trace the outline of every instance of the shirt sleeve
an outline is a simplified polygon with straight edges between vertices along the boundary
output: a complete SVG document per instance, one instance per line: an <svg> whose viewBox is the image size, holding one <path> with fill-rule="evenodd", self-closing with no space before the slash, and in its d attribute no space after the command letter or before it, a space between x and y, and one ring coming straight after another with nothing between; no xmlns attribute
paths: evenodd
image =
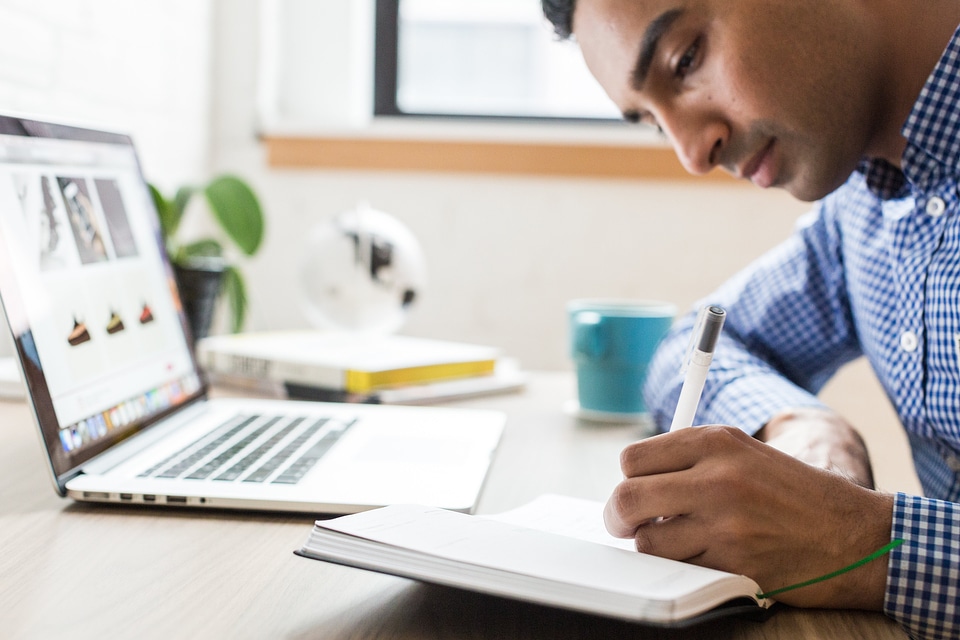
<svg viewBox="0 0 960 640"><path fill-rule="evenodd" d="M793 235L729 281L716 292L696 305L717 304L727 309L727 316L695 419L695 424L730 424L753 434L778 412L790 408L823 406L815 395L841 366L861 354L848 305L841 255L841 233L828 203L818 203L816 208L800 220ZM693 311L676 321L652 360L644 389L645 401L659 430L668 430L682 385L681 367L697 312Z"/></svg>
<svg viewBox="0 0 960 640"><path fill-rule="evenodd" d="M960 508L954 503L898 493L895 498L891 537L905 540L903 544L892 551L888 560L888 572L884 608L885 614L898 621L914 638L960 638L960 548L956 545L960 537Z"/></svg>

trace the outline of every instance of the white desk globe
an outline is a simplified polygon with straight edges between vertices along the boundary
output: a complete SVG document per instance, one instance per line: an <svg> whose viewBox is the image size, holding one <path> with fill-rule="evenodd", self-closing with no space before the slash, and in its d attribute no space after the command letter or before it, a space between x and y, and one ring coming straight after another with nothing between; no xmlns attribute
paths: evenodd
<svg viewBox="0 0 960 640"><path fill-rule="evenodd" d="M420 244L410 230L393 216L361 204L356 209L340 213L331 220L314 226L307 238L300 270L300 280L304 310L310 322L317 328L391 333L397 331L403 324L411 307L418 301L426 281L425 262Z"/></svg>

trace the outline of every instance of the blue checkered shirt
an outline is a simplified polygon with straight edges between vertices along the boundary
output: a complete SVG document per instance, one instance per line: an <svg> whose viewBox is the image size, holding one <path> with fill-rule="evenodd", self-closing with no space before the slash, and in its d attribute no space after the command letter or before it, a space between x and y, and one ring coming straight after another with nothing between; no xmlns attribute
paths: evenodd
<svg viewBox="0 0 960 640"><path fill-rule="evenodd" d="M891 536L906 541L889 555L884 611L915 637L960 637L960 480L960 286L960 34L958 30L926 84L902 131L908 142L900 170L881 160L864 160L845 185L821 201L799 222L795 234L697 305L713 303L726 307L728 316L695 422L734 424L753 434L777 412L796 407L822 406L815 395L842 365L860 356L866 356L905 428L925 497L896 495ZM677 322L651 365L644 396L656 422L664 430L670 423L682 380L678 371L694 319L690 314Z"/></svg>

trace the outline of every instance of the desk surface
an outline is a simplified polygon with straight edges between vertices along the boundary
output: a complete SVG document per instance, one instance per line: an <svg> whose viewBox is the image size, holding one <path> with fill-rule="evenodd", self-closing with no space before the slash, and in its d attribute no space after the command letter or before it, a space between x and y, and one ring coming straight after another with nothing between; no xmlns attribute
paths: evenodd
<svg viewBox="0 0 960 640"><path fill-rule="evenodd" d="M311 517L82 505L57 497L49 480L27 408L22 402L0 402L0 636L7 638L69 638L73 640L130 636L174 638L529 638L533 639L596 638L905 638L897 625L882 615L862 612L782 610L764 624L734 619L681 631L667 631L454 590L299 558L292 553L305 539L312 525ZM458 405L503 409L509 416L507 429L479 506L480 512L494 512L517 506L547 491L603 500L619 478L618 451L639 434L636 427L580 424L562 411L562 403L574 393L570 374L535 374L526 392L465 401Z"/></svg>

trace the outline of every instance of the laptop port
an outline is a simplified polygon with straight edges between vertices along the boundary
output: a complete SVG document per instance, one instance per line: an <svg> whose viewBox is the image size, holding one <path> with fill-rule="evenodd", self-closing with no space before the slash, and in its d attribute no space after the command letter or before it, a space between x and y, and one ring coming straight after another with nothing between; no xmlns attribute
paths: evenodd
<svg viewBox="0 0 960 640"><path fill-rule="evenodd" d="M84 491L83 495L85 499L102 500L109 500L110 495L108 492L104 492Z"/></svg>
<svg viewBox="0 0 960 640"><path fill-rule="evenodd" d="M144 494L142 498L144 502L155 502L156 500L156 495Z"/></svg>
<svg viewBox="0 0 960 640"><path fill-rule="evenodd" d="M169 504L187 504L187 497L183 496L167 496L165 501Z"/></svg>
<svg viewBox="0 0 960 640"><path fill-rule="evenodd" d="M121 493L120 492L119 497L121 501L132 501L133 497L133 495L129 493Z"/></svg>

